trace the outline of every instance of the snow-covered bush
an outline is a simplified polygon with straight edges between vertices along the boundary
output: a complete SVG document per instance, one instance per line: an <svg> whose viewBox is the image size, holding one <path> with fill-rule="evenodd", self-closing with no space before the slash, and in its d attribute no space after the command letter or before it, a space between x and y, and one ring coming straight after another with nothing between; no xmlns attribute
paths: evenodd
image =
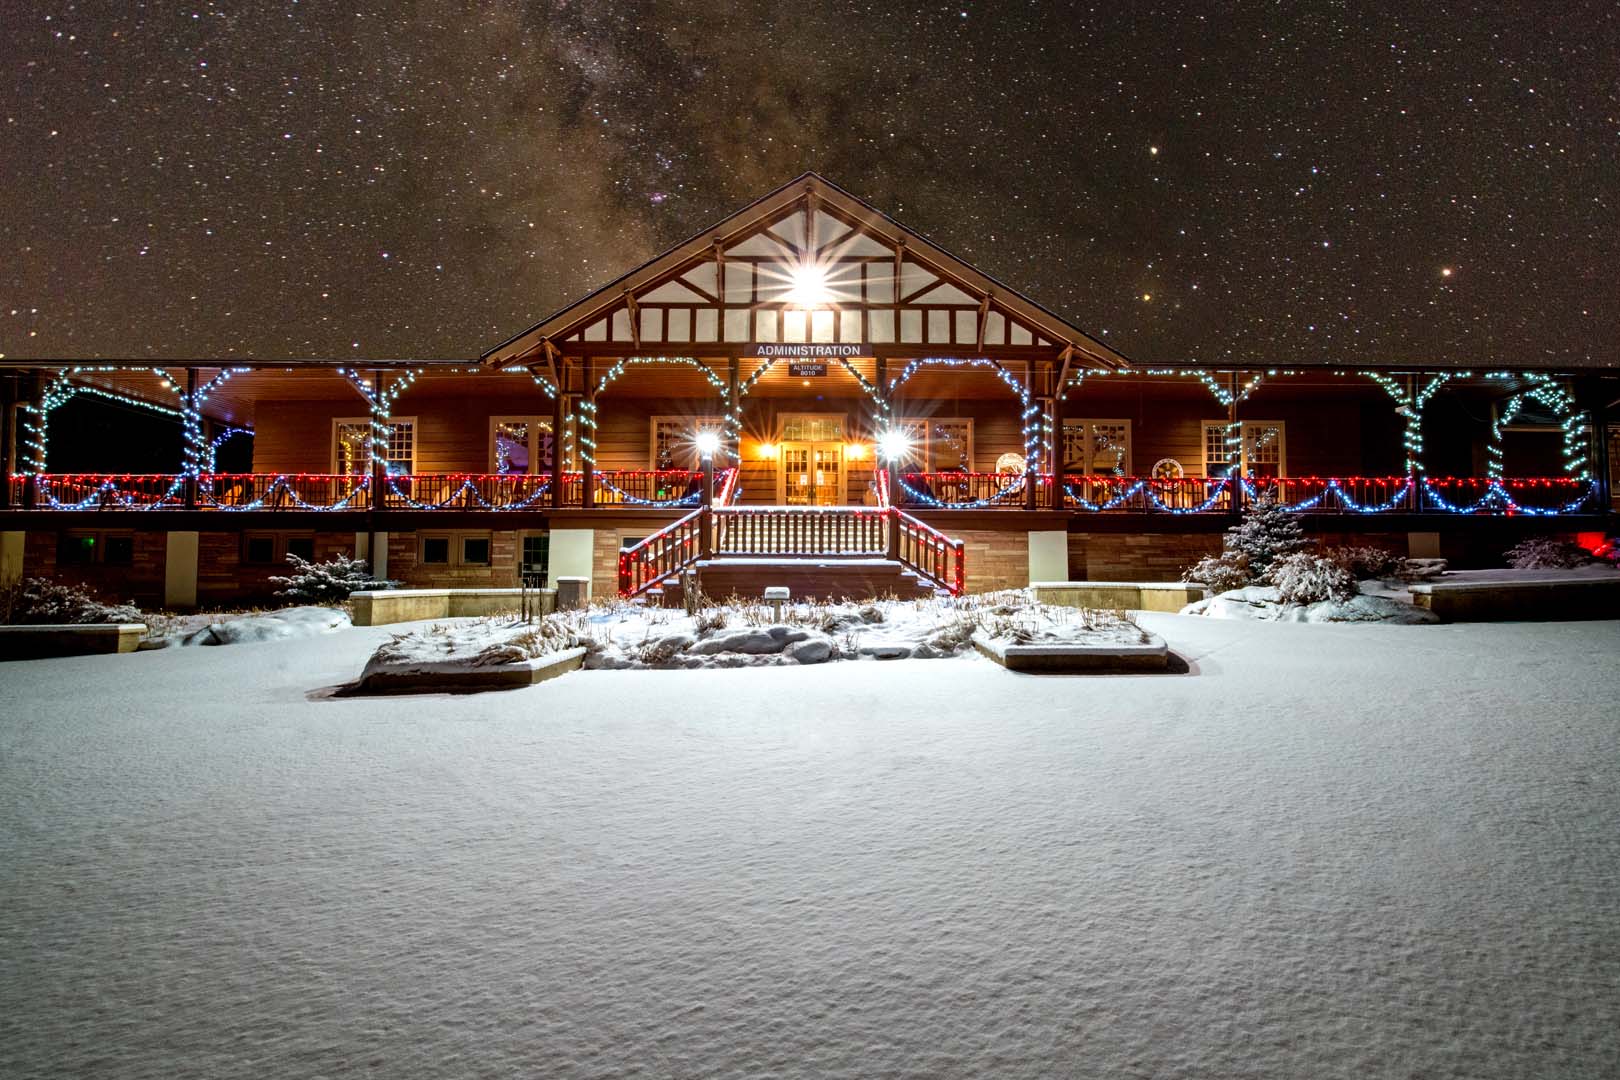
<svg viewBox="0 0 1620 1080"><path fill-rule="evenodd" d="M0 590L0 625L18 625L140 623L145 621L142 612L130 605L110 605L101 601L81 585L57 583L45 578L31 577L18 580Z"/></svg>
<svg viewBox="0 0 1620 1080"><path fill-rule="evenodd" d="M1185 571L1182 576L1184 581L1205 584L1215 595L1248 585L1253 579L1247 556L1241 553L1228 550L1217 556L1206 556Z"/></svg>
<svg viewBox="0 0 1620 1080"><path fill-rule="evenodd" d="M1268 494L1248 505L1239 524L1227 530L1223 542L1224 549L1246 556L1251 573L1256 577L1264 577L1273 561L1288 555L1307 550L1311 545L1304 535L1297 516L1281 507L1273 496Z"/></svg>
<svg viewBox="0 0 1620 1080"><path fill-rule="evenodd" d="M1329 600L1343 601L1354 597L1358 591L1356 579L1343 565L1327 557L1303 552L1296 552L1276 559L1267 570L1266 580L1277 589L1279 600L1286 604L1308 604Z"/></svg>
<svg viewBox="0 0 1620 1080"><path fill-rule="evenodd" d="M1370 545L1348 545L1330 549L1325 553L1326 557L1343 567L1357 580L1400 578L1412 576L1409 560L1385 549Z"/></svg>
<svg viewBox="0 0 1620 1080"><path fill-rule="evenodd" d="M1564 569L1586 565L1593 561L1589 552L1575 544L1559 538L1542 536L1528 539L1508 550L1504 555L1513 569Z"/></svg>
<svg viewBox="0 0 1620 1080"><path fill-rule="evenodd" d="M272 584L284 586L276 595L313 603L331 603L344 601L355 591L394 588L399 581L373 578L366 560L348 557L340 553L327 562L312 563L290 553L287 557L294 571L288 576L274 576L269 579Z"/></svg>

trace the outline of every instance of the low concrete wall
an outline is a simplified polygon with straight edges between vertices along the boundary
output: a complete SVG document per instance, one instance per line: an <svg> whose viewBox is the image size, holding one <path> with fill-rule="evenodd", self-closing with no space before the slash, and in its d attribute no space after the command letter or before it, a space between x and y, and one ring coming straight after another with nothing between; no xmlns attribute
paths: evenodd
<svg viewBox="0 0 1620 1080"><path fill-rule="evenodd" d="M579 647L529 660L486 667L468 667L454 663L401 664L396 667L368 668L358 686L359 691L375 693L438 692L461 692L510 689L535 684L581 668L587 652L585 648Z"/></svg>
<svg viewBox="0 0 1620 1080"><path fill-rule="evenodd" d="M1415 606L1430 610L1444 622L1534 620L1611 619L1620 618L1620 580L1599 580L1559 581L1421 583L1409 586Z"/></svg>
<svg viewBox="0 0 1620 1080"><path fill-rule="evenodd" d="M1128 645L1092 645L1049 643L1013 644L975 632L971 639L973 645L982 654L1011 671L1032 673L1081 674L1160 672L1167 670L1169 654L1165 640L1153 635L1148 644Z"/></svg>
<svg viewBox="0 0 1620 1080"><path fill-rule="evenodd" d="M62 656L134 652L146 635L147 627L140 623L127 624L60 624L9 626L0 627L0 660L29 659Z"/></svg>
<svg viewBox="0 0 1620 1080"><path fill-rule="evenodd" d="M1079 608L1135 610L1177 612L1187 604L1203 599L1207 593L1206 587L1200 584L1179 582L1109 582L1065 581L1061 582L1035 582L1031 586L1037 601L1053 605Z"/></svg>
<svg viewBox="0 0 1620 1080"><path fill-rule="evenodd" d="M351 593L352 619L355 626L374 626L439 618L480 616L520 610L522 589L411 589L365 591ZM555 610L555 590L538 590L541 615Z"/></svg>

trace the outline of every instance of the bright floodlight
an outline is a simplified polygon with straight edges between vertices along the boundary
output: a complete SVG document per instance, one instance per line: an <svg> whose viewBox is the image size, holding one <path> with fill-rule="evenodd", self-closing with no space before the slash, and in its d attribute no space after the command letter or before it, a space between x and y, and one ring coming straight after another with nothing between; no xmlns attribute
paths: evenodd
<svg viewBox="0 0 1620 1080"><path fill-rule="evenodd" d="M879 436L877 442L880 455L888 461L898 461L907 456L912 446L912 441L903 429L895 428L890 428L883 431Z"/></svg>
<svg viewBox="0 0 1620 1080"><path fill-rule="evenodd" d="M791 287L785 298L788 303L799 306L810 307L825 305L832 301L832 293L827 284L827 272L825 267L812 263L805 263L794 268L790 274Z"/></svg>
<svg viewBox="0 0 1620 1080"><path fill-rule="evenodd" d="M694 444L700 456L706 459L713 457L720 448L721 442L719 434L713 431L706 430L697 432L694 438Z"/></svg>

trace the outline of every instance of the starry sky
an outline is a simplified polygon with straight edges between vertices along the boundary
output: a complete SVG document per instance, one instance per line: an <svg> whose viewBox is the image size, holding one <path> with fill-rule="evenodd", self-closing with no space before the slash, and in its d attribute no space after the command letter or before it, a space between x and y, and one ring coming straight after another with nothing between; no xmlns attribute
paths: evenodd
<svg viewBox="0 0 1620 1080"><path fill-rule="evenodd" d="M471 357L805 170L814 169L1137 360L1272 363L1370 360L1458 365L1613 364L1620 358L1615 272L1620 263L1620 10L1611 0L1495 3L941 4L751 0L717 3L623 0L37 4L0 0L4 23L0 350L7 358Z"/></svg>

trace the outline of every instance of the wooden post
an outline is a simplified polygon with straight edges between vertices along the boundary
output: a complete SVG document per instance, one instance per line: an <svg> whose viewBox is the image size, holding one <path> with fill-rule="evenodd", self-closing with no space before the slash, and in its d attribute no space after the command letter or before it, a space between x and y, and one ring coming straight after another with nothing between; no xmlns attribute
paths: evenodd
<svg viewBox="0 0 1620 1080"><path fill-rule="evenodd" d="M598 417L595 407L595 388L591 363L588 358L582 361L582 370L584 378L582 401L586 407L585 411L590 418L591 447L581 446L579 450L582 480L581 508L586 509L594 508L595 468L595 440L599 432Z"/></svg>
<svg viewBox="0 0 1620 1080"><path fill-rule="evenodd" d="M1611 480L1611 468L1608 407L1599 385L1594 387L1593 404L1589 412L1590 428L1594 442L1592 456L1595 487L1596 505L1592 509L1599 513L1607 513L1613 506L1613 494Z"/></svg>
<svg viewBox="0 0 1620 1080"><path fill-rule="evenodd" d="M730 444L733 466L740 471L741 458L740 451L740 437L742 421L740 395L740 358L733 354L728 359L728 390L729 406L737 428L736 441Z"/></svg>
<svg viewBox="0 0 1620 1080"><path fill-rule="evenodd" d="M0 509L8 509L11 505L11 481L16 469L16 379L8 375L0 378Z"/></svg>
<svg viewBox="0 0 1620 1080"><path fill-rule="evenodd" d="M552 444L550 470L550 505L554 510L563 507L564 465L563 442L567 419L565 408L566 402L561 367L554 385L555 392L552 414Z"/></svg>
<svg viewBox="0 0 1620 1080"><path fill-rule="evenodd" d="M699 554L701 558L708 559L713 555L713 508L712 504L714 475L713 454L704 453L701 458L702 474L700 500L700 515Z"/></svg>
<svg viewBox="0 0 1620 1080"><path fill-rule="evenodd" d="M19 407L24 401L32 407L36 416L42 415L43 399L43 380L38 374L31 374L24 378L23 385L26 389L19 396ZM37 483L30 468L29 475L25 476L21 499L21 508L25 510L33 510L36 506L38 491ZM34 436L38 438L38 432L34 430Z"/></svg>
<svg viewBox="0 0 1620 1080"><path fill-rule="evenodd" d="M184 507L189 510L196 510L198 503L198 473L202 465L200 449L195 440L202 438L201 419L196 399L197 387L197 368L189 367L186 376L186 408L197 425L195 432L186 432L186 437L191 440L191 445L183 449L183 461L186 473L183 483Z"/></svg>
<svg viewBox="0 0 1620 1080"><path fill-rule="evenodd" d="M1039 459L1039 443L1037 438L1035 453L1027 455L1025 465L1025 487L1024 510L1035 512L1038 508L1039 483L1041 463ZM1027 367L1024 381L1026 397L1032 404L1036 403L1034 376L1034 365L1031 361ZM1045 417L1037 415L1032 421L1025 418L1025 422L1037 423L1037 433Z"/></svg>
<svg viewBox="0 0 1620 1080"><path fill-rule="evenodd" d="M1228 462L1228 475L1230 479L1228 486L1229 504L1233 517L1240 516L1243 506L1243 490L1242 457L1244 441L1241 429L1237 429L1236 457ZM1225 449L1228 454L1232 453L1233 447L1231 436L1237 421L1238 372L1234 370L1229 374L1229 389L1228 426L1224 436L1226 444Z"/></svg>

